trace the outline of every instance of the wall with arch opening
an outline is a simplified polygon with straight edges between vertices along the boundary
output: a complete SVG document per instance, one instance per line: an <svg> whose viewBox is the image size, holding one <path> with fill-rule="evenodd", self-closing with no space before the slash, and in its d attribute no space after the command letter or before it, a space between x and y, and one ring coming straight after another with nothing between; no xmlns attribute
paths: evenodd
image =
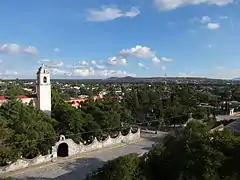
<svg viewBox="0 0 240 180"><path fill-rule="evenodd" d="M128 134L124 135L123 136L121 132L119 132L117 136L113 138L108 135L108 137L102 141L97 139L95 136L94 140L89 144L85 143L87 142L76 143L71 139L66 139L64 135L61 135L59 141L55 143L55 144L52 148L51 152L49 152L49 154L44 156L40 155L32 159L25 159L23 158L19 159L15 162L10 164L10 165L3 167L0 168L0 174L5 173L10 171L14 171L20 169L33 166L38 164L45 163L52 161L56 158L61 157L73 156L75 154L88 152L107 147L109 147L122 143L127 143L141 139L140 138L140 129L138 129L135 133L131 128Z"/></svg>
<svg viewBox="0 0 240 180"><path fill-rule="evenodd" d="M68 154L69 149L68 148L68 144L64 142L60 144L59 145L57 151L57 157L65 157L69 156L69 152Z"/></svg>
<svg viewBox="0 0 240 180"><path fill-rule="evenodd" d="M123 136L121 132L119 132L117 137L113 138L108 135L108 136L105 140L101 141L99 140L95 137L91 144L86 145L86 142L75 143L72 139L66 139L64 135L62 135L61 134L60 139L52 148L52 153L54 158L58 157L58 150L59 146L63 143L66 143L68 146L68 152L69 156L75 155L75 154L87 152L111 146L122 143L127 143L136 140L140 139L140 129L138 129L134 134L131 128L128 134Z"/></svg>

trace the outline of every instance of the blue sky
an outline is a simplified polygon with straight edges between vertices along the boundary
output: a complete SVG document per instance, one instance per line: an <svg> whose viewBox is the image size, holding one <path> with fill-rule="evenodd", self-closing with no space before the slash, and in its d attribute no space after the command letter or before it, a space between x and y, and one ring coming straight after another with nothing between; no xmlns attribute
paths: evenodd
<svg viewBox="0 0 240 180"><path fill-rule="evenodd" d="M135 76L139 77L162 76L166 73L169 76L201 76L219 78L231 78L240 76L240 53L239 49L240 41L240 5L238 0L135 0L127 0L81 0L50 0L33 1L27 0L22 1L2 0L0 8L1 15L0 20L0 78L34 78L37 68L43 63L49 67L54 78L105 78L114 76Z"/></svg>

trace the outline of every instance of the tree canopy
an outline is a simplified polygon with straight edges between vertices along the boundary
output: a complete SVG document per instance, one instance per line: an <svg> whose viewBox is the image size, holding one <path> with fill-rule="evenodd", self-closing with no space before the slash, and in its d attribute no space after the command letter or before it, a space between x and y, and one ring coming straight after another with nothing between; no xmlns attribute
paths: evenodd
<svg viewBox="0 0 240 180"><path fill-rule="evenodd" d="M220 132L210 133L208 125L194 121L188 124L186 128L175 133L167 136L162 140L155 144L149 152L139 158L135 155L128 155L108 162L104 166L88 177L88 179L108 180L117 179L125 179L130 180L134 179L143 180L201 180L228 180L240 179L240 173L238 163L240 160L239 152L240 148L240 138L228 132Z"/></svg>
<svg viewBox="0 0 240 180"><path fill-rule="evenodd" d="M104 139L107 135L120 130L124 131L132 125L149 126L157 128L164 126L181 125L188 121L189 113L193 113L193 118L209 120L209 114L213 113L216 109L210 109L198 106L201 103L207 103L213 106L217 106L218 100L218 96L238 99L238 89L229 90L228 88L223 89L215 88L181 85L141 84L130 84L84 85L80 85L75 82L65 88L58 84L53 84L52 95L52 114L51 118L35 108L30 104L28 105L22 104L20 100L15 99L15 95L27 94L23 89L23 83L17 82L14 84L9 83L7 87L0 85L5 89L0 92L9 97L8 101L3 104L0 108L0 147L0 164L5 165L19 157L32 158L40 154L45 155L61 134L63 134L77 142L81 141L87 143L91 142L94 136ZM181 135L173 138L172 143L170 142L161 147L170 148L169 152L179 149L174 144L187 144L190 148L182 147L175 153L163 155L166 159L172 157L176 159L178 158L175 154L184 154L182 158L186 156L190 157L192 149L202 148L200 153L205 153L207 156L212 153L212 160L217 156L222 157L226 156L212 150L212 142L207 140L208 134L204 139L200 136L196 136L193 141L191 137ZM81 107L76 108L64 101L78 97L83 94L89 96L89 101L81 104ZM93 100L93 96L99 95L102 91L107 92L103 99ZM182 167L186 166L195 170L195 166L186 164L186 159L183 165L176 163L172 166ZM186 177L191 176L185 171L181 176ZM204 144L200 148L195 141ZM235 152L235 151L226 149L226 153ZM207 172L205 176L210 176L212 172ZM165 165L159 164L167 168L170 164ZM199 159L200 163L205 160ZM175 176L172 172L171 176ZM206 170L201 170L201 173ZM162 176L167 173L166 171Z"/></svg>
<svg viewBox="0 0 240 180"><path fill-rule="evenodd" d="M55 120L46 115L42 112L31 106L26 105L15 99L3 104L0 108L0 122L1 136L0 160L0 164L3 165L7 163L7 161L11 161L22 156L26 158L32 158L40 154L47 154L47 152L51 147L55 140L56 134L54 128ZM53 137L49 139L49 137Z"/></svg>

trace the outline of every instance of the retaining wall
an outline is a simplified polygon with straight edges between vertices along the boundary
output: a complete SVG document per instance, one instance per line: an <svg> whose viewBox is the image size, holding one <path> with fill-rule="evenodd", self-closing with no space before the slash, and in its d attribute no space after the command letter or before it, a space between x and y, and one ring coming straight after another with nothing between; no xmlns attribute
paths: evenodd
<svg viewBox="0 0 240 180"><path fill-rule="evenodd" d="M224 125L222 124L216 127L211 129L210 132L211 133L215 132L216 131L223 131L224 129Z"/></svg>
<svg viewBox="0 0 240 180"><path fill-rule="evenodd" d="M82 143L77 144L71 139L66 139L64 135L61 135L59 141L55 143L56 144L52 147L52 151L51 154L47 155L44 156L40 155L32 159L19 159L15 162L9 165L4 167L0 167L0 174L28 167L39 164L46 163L51 161L55 158L57 158L57 150L59 145L65 142L68 146L68 152L69 156L72 156L79 153L83 153L88 152L107 147L109 147L122 143L127 143L140 139L140 128L136 133L132 133L131 128L129 132L125 137L120 131L117 137L113 138L112 139L109 135L104 141L98 141L96 137L95 137L93 142L89 145L85 145Z"/></svg>

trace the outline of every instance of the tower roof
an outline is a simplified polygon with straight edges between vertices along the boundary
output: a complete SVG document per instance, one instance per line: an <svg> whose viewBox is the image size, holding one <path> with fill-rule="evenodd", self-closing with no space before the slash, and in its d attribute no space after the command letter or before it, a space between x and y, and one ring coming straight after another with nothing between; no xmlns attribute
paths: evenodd
<svg viewBox="0 0 240 180"><path fill-rule="evenodd" d="M40 66L37 72L37 74L49 72L47 66L46 68L45 64L42 64L41 68ZM46 70L47 70L47 71L46 72Z"/></svg>

